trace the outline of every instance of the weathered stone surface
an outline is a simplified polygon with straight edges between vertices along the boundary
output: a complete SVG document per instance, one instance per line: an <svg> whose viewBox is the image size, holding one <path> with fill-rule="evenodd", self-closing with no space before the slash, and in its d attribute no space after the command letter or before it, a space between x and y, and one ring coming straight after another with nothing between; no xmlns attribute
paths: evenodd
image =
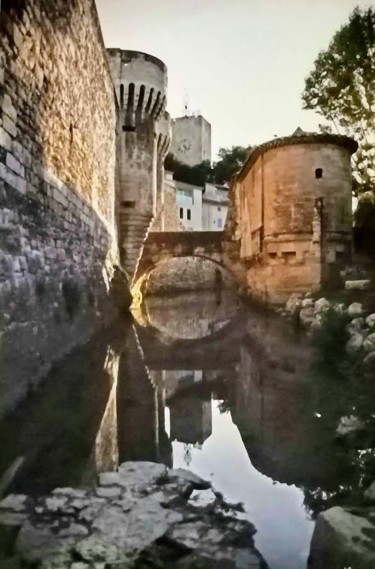
<svg viewBox="0 0 375 569"><path fill-rule="evenodd" d="M353 567L357 569L372 569L375 565L375 555L374 540L375 532L374 517L370 517L370 510L364 509L353 511L339 507L335 507L321 513L318 517L312 539L308 569L339 569Z"/></svg>
<svg viewBox="0 0 375 569"><path fill-rule="evenodd" d="M12 496L0 504L1 510L7 515L3 518L0 513L0 523L8 527L21 526L16 545L16 551L26 563L39 563L43 569L80 569L86 567L101 569L106 567L128 569L151 566L148 562L143 565L143 559L153 560L159 564L163 562L159 546L162 539L166 560L171 553L176 559L176 567L183 567L190 549L192 563L204 561L210 567L221 569L220 563L228 563L235 569L263 567L261 557L254 548L252 537L255 532L254 525L237 518L235 509L210 488L210 484L192 473L183 469L171 470L160 464L128 462L121 465L117 473L103 473L100 478L104 483L95 490L87 491L60 488L47 498L27 498L27 512L17 512L25 502L25 497ZM197 499L196 492L190 502L186 493L187 486L209 496L208 500Z"/></svg>
<svg viewBox="0 0 375 569"><path fill-rule="evenodd" d="M168 476L169 480L179 483L188 483L193 485L195 489L199 489L203 490L211 487L211 484L205 480L190 471L183 469L179 468L179 469L170 470Z"/></svg>
<svg viewBox="0 0 375 569"><path fill-rule="evenodd" d="M364 359L363 361L365 372L367 378L375 378L375 351L371 351L373 352L368 353Z"/></svg>
<svg viewBox="0 0 375 569"><path fill-rule="evenodd" d="M301 307L304 308L309 308L314 306L314 302L312 298L304 298L301 303Z"/></svg>
<svg viewBox="0 0 375 569"><path fill-rule="evenodd" d="M369 502L375 503L375 482L373 482L366 490L364 494L365 499Z"/></svg>
<svg viewBox="0 0 375 569"><path fill-rule="evenodd" d="M329 301L328 300L324 298L320 298L314 303L314 307L315 313L320 313L325 311L330 308L331 305Z"/></svg>
<svg viewBox="0 0 375 569"><path fill-rule="evenodd" d="M364 341L364 337L361 333L354 330L351 332L351 336L350 338L346 344L346 351L349 355L353 354L357 352L362 348Z"/></svg>
<svg viewBox="0 0 375 569"><path fill-rule="evenodd" d="M289 313L291 314L295 314L303 305L303 295L297 293L293 293L288 299L285 306L285 310Z"/></svg>
<svg viewBox="0 0 375 569"><path fill-rule="evenodd" d="M362 280L351 280L345 281L345 289L348 290L367 290L371 288L371 281L368 279L364 279Z"/></svg>
<svg viewBox="0 0 375 569"><path fill-rule="evenodd" d="M364 340L363 345L363 349L367 352L371 352L375 351L375 332L373 332Z"/></svg>
<svg viewBox="0 0 375 569"><path fill-rule="evenodd" d="M113 85L93 0L78 0L72 4L61 0L43 2L43 11L37 0L26 0L13 9L1 7L0 60L3 80L0 97L0 325L2 332L2 392L0 413L11 410L48 371L52 364L76 346L86 342L94 332L110 322L116 314L109 289L114 265L118 263L114 221L115 146L117 113Z"/></svg>
<svg viewBox="0 0 375 569"><path fill-rule="evenodd" d="M14 512L22 512L26 510L27 496L25 495L12 495L14 494L8 496L0 502L0 511L5 510L10 510Z"/></svg>
<svg viewBox="0 0 375 569"><path fill-rule="evenodd" d="M363 313L363 308L361 303L355 302L351 304L350 305L347 310L349 316L353 317L361 316Z"/></svg>
<svg viewBox="0 0 375 569"><path fill-rule="evenodd" d="M374 328L375 326L375 313L373 313L368 316L367 315L366 321L366 325L370 328Z"/></svg>
<svg viewBox="0 0 375 569"><path fill-rule="evenodd" d="M301 324L305 329L309 329L315 318L314 306L308 306L310 307L303 308L300 312L299 316Z"/></svg>
<svg viewBox="0 0 375 569"><path fill-rule="evenodd" d="M162 464L143 462L126 462L119 466L119 474L121 478L128 487L135 486L145 486L156 483L161 478L167 476L167 467Z"/></svg>
<svg viewBox="0 0 375 569"><path fill-rule="evenodd" d="M348 324L346 328L348 332L352 335L358 332L362 332L365 322L365 321L363 317L358 317L356 318L355 318Z"/></svg>

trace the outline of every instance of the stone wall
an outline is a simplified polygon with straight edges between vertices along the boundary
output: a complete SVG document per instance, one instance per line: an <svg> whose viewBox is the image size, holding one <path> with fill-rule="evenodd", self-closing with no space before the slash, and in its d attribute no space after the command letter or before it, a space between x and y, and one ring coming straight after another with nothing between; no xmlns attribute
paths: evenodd
<svg viewBox="0 0 375 569"><path fill-rule="evenodd" d="M116 105L114 91L95 7L93 0L4 0L1 5L0 56L0 302L1 308L0 413L10 410L47 371L53 362L59 359L115 316L109 288L114 264L118 262L114 217Z"/></svg>
<svg viewBox="0 0 375 569"><path fill-rule="evenodd" d="M151 228L151 232L164 231L170 232L179 231L186 231L186 229L179 219L179 210L176 198L176 184L173 178L173 173L166 171L164 177L164 183L163 192L158 193L158 197L164 198L158 202L156 217Z"/></svg>

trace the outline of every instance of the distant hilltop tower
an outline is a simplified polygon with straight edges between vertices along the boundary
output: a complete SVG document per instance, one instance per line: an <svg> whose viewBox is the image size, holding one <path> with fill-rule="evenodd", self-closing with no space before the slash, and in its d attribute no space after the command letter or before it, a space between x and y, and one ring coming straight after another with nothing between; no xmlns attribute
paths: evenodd
<svg viewBox="0 0 375 569"><path fill-rule="evenodd" d="M174 119L172 123L172 141L171 152L179 161L191 166L193 166L207 160L211 162L211 124L200 115L196 116L186 116Z"/></svg>
<svg viewBox="0 0 375 569"><path fill-rule="evenodd" d="M166 112L167 94L167 69L164 63L155 57L141 52L116 49L108 49L109 61L120 109L117 142L117 165L116 198L117 223L121 261L131 280L134 276L150 226L155 216L157 204L163 203L164 161L171 142L170 117Z"/></svg>

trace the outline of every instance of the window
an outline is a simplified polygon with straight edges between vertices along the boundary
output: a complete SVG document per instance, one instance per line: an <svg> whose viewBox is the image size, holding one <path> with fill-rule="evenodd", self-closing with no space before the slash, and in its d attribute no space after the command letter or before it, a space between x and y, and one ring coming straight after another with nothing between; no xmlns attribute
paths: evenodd
<svg viewBox="0 0 375 569"><path fill-rule="evenodd" d="M127 200L121 202L121 206L124 208L135 208L135 201L131 201Z"/></svg>
<svg viewBox="0 0 375 569"><path fill-rule="evenodd" d="M189 209L187 209L187 220L191 220L191 210Z"/></svg>
<svg viewBox="0 0 375 569"><path fill-rule="evenodd" d="M222 227L222 220L220 217L217 221L217 226L220 230Z"/></svg>
<svg viewBox="0 0 375 569"><path fill-rule="evenodd" d="M219 207L217 208L219 212L221 211L221 207Z"/></svg>
<svg viewBox="0 0 375 569"><path fill-rule="evenodd" d="M323 169L321 168L317 168L315 171L315 175L316 179L321 179L323 176Z"/></svg>
<svg viewBox="0 0 375 569"><path fill-rule="evenodd" d="M180 208L179 213L180 220L181 219L183 219L183 208Z"/></svg>

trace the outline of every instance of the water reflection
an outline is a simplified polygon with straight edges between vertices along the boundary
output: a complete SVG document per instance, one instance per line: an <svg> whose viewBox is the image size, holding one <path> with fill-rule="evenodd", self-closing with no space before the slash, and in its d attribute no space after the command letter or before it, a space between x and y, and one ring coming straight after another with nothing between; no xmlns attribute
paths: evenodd
<svg viewBox="0 0 375 569"><path fill-rule="evenodd" d="M311 352L310 345L278 318L238 304L234 297L223 292L219 300L215 291L167 299L149 298L142 312L135 314L136 320L122 320L114 328L68 358L64 364L53 371L44 386L0 426L0 483L13 464L22 464L7 488L7 492L44 493L58 486L76 486L92 483L98 471L113 469L124 460L149 460L162 462L169 466L187 466L199 474L212 479L216 487L231 501L245 503L247 517L257 526L256 545L272 569L305 569L313 523L310 518L311 497L329 485L340 486L340 474L336 462L331 472L327 466L332 445L322 449L322 431L314 432L313 404L306 404L306 392L311 396L311 386L307 381Z"/></svg>

